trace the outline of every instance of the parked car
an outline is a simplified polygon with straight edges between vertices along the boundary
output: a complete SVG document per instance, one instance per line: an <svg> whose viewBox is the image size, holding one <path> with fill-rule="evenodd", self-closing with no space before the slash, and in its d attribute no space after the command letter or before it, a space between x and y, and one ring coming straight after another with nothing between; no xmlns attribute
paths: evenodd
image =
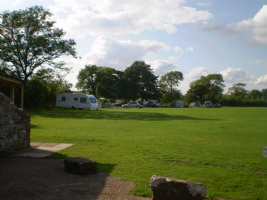
<svg viewBox="0 0 267 200"><path fill-rule="evenodd" d="M163 107L163 103L158 103L154 106L157 107Z"/></svg>
<svg viewBox="0 0 267 200"><path fill-rule="evenodd" d="M221 108L221 105L220 104L216 102L214 105L214 108Z"/></svg>
<svg viewBox="0 0 267 200"><path fill-rule="evenodd" d="M127 104L123 104L122 107L123 108L142 108L143 106L137 101L132 101Z"/></svg>
<svg viewBox="0 0 267 200"><path fill-rule="evenodd" d="M202 106L202 107L211 108L213 107L213 103L210 101L205 101L203 105Z"/></svg>
<svg viewBox="0 0 267 200"><path fill-rule="evenodd" d="M152 102L148 102L145 104L143 104L143 107L155 107L156 105Z"/></svg>

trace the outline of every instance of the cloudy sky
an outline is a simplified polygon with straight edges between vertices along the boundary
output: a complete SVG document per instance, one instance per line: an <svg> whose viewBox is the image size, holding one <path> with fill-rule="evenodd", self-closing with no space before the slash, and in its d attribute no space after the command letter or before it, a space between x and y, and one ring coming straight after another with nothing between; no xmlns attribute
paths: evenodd
<svg viewBox="0 0 267 200"><path fill-rule="evenodd" d="M56 26L64 29L67 38L73 38L77 44L77 52L80 59L64 58L67 65L73 67L72 73L68 76L68 80L75 85L78 73L87 64L95 64L99 66L105 66L114 68L118 70L123 70L137 60L142 60L151 65L156 75L163 75L171 71L182 71L184 79L178 88L185 94L189 87L189 83L209 73L222 73L226 85L225 92L235 83L247 83L247 90L267 88L267 2L263 0L163 0L8 0L0 0L0 12L7 10L11 11L22 9L36 5L41 5L53 13L53 20L57 21Z"/></svg>

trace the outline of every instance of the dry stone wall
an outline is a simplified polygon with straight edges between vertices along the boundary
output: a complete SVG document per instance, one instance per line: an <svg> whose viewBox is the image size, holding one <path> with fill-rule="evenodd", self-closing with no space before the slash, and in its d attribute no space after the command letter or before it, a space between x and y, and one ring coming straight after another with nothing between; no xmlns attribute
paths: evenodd
<svg viewBox="0 0 267 200"><path fill-rule="evenodd" d="M27 114L26 111L16 107L14 103L11 102L9 97L8 97L2 93L0 93L0 156L10 154L15 152L20 149L28 147L30 144L30 128L31 130L30 121L30 115Z"/></svg>

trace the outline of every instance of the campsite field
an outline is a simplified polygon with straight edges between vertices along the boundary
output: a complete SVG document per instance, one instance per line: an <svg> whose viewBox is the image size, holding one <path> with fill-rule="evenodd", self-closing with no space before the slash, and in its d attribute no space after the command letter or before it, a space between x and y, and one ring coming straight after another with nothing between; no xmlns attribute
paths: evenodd
<svg viewBox="0 0 267 200"><path fill-rule="evenodd" d="M72 110L55 108L51 109L38 109L26 110L31 116L32 131L31 129L31 142L70 143L75 145L49 157L50 158L63 158L67 156L74 156L85 157L98 162L98 169L111 175L137 184L132 193L143 196L151 196L151 191L149 187L149 182L152 175L164 176L204 183L208 187L207 195L208 199L258 199L267 200L267 158L261 154L267 145L267 107L224 107L220 109L208 108L154 108L132 109L104 109L96 111L92 110Z"/></svg>

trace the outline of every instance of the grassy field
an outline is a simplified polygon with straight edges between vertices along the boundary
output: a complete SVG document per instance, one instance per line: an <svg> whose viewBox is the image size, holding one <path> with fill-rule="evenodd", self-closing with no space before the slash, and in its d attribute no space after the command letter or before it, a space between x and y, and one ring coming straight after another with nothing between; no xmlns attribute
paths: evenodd
<svg viewBox="0 0 267 200"><path fill-rule="evenodd" d="M208 187L207 197L211 199L258 199L267 200L267 158L261 155L267 143L267 108L250 108L224 107L220 109L195 108L190 109L164 108L122 109L83 110L53 109L26 110L31 116L32 129L31 134L31 142L71 143L75 145L49 157L50 158L63 158L67 156L74 156L85 157L98 162L98 169L111 175L137 184L132 193L144 196L151 196L151 191L149 187L149 182L152 175L164 176L204 183Z"/></svg>

